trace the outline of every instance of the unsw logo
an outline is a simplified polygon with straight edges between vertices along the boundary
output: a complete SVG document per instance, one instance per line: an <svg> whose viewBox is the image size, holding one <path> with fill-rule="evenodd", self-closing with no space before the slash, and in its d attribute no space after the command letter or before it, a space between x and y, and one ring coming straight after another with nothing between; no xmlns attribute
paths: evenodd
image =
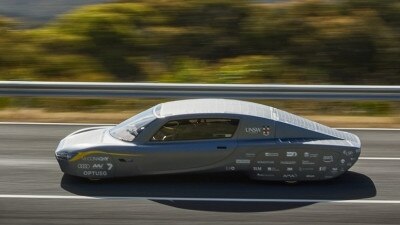
<svg viewBox="0 0 400 225"><path fill-rule="evenodd" d="M249 127L245 128L245 132L248 133L253 134L257 134L261 133L265 136L271 135L270 134L270 127L268 126L264 126L262 127Z"/></svg>
<svg viewBox="0 0 400 225"><path fill-rule="evenodd" d="M245 128L246 133L250 133L254 134L261 133L262 129L263 128L252 127L254 128Z"/></svg>

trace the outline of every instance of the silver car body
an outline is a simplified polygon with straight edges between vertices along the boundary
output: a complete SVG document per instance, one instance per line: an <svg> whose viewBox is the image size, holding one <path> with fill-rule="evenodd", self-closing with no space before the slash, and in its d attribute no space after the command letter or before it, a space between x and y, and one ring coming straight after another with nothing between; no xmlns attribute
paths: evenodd
<svg viewBox="0 0 400 225"><path fill-rule="evenodd" d="M330 179L341 175L354 165L360 154L361 145L360 140L356 135L334 129L278 109L260 104L243 101L223 99L193 99L163 103L153 107L115 126L94 127L80 130L69 135L61 141L56 151L56 157L63 172L71 175L93 179L170 173L226 171L247 173L251 178L263 180L294 181Z"/></svg>

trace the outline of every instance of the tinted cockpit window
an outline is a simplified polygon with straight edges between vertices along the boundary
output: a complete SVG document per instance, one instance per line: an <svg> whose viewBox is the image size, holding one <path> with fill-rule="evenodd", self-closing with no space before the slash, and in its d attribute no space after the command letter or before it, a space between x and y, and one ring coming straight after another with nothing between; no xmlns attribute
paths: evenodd
<svg viewBox="0 0 400 225"><path fill-rule="evenodd" d="M238 119L212 118L206 118L202 119L194 119L176 120L170 121L163 125L150 140L155 141L170 141L189 140L208 139L231 138L234 134L238 125L239 121Z"/></svg>
<svg viewBox="0 0 400 225"><path fill-rule="evenodd" d="M157 118L154 114L154 107L153 107L134 116L130 118L115 126L114 128L110 129L110 134L114 137L121 140L126 141L133 141L136 136L145 129L147 125L151 122Z"/></svg>

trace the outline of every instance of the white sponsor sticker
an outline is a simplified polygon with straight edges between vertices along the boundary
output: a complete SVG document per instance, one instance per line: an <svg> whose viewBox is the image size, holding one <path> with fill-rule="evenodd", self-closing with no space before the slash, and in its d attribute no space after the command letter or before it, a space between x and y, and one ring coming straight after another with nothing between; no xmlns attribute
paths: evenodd
<svg viewBox="0 0 400 225"><path fill-rule="evenodd" d="M278 157L279 155L279 153L269 152L265 152L265 156L270 157Z"/></svg>
<svg viewBox="0 0 400 225"><path fill-rule="evenodd" d="M78 169L89 169L90 167L90 165L88 164L77 164Z"/></svg>
<svg viewBox="0 0 400 225"><path fill-rule="evenodd" d="M280 170L278 168L274 167L267 167L267 171L272 172L277 172Z"/></svg>
<svg viewBox="0 0 400 225"><path fill-rule="evenodd" d="M275 164L275 161L261 160L256 162L258 163L256 164Z"/></svg>
<svg viewBox="0 0 400 225"><path fill-rule="evenodd" d="M234 166L226 166L225 169L227 171L235 171L236 169L236 167Z"/></svg>
<svg viewBox="0 0 400 225"><path fill-rule="evenodd" d="M297 174L285 174L281 177L286 178L296 178L297 176Z"/></svg>
<svg viewBox="0 0 400 225"><path fill-rule="evenodd" d="M236 159L235 163L236 161L236 164L250 164L250 159Z"/></svg>
<svg viewBox="0 0 400 225"><path fill-rule="evenodd" d="M262 177L273 177L276 175L274 174L269 174L261 173L257 173L257 176Z"/></svg>
<svg viewBox="0 0 400 225"><path fill-rule="evenodd" d="M261 171L262 169L262 167L253 167L253 169L252 167L253 171Z"/></svg>
<svg viewBox="0 0 400 225"><path fill-rule="evenodd" d="M318 154L316 153L304 152L304 157L307 158L314 158L318 157Z"/></svg>
<svg viewBox="0 0 400 225"><path fill-rule="evenodd" d="M306 160L302 160L302 165L313 165L316 163L311 161Z"/></svg>
<svg viewBox="0 0 400 225"><path fill-rule="evenodd" d="M333 156L331 155L327 156L323 156L323 162L328 163L334 162L333 161Z"/></svg>
<svg viewBox="0 0 400 225"><path fill-rule="evenodd" d="M104 164L93 164L92 168L95 169L103 169Z"/></svg>
<svg viewBox="0 0 400 225"><path fill-rule="evenodd" d="M113 168L113 164L109 163L107 163L108 168L106 169L111 170Z"/></svg>
<svg viewBox="0 0 400 225"><path fill-rule="evenodd" d="M108 175L107 171L83 171L83 175L88 176L106 176Z"/></svg>
<svg viewBox="0 0 400 225"><path fill-rule="evenodd" d="M245 132L251 134L257 134L262 132L262 128L256 127L247 127L246 129L245 127Z"/></svg>
<svg viewBox="0 0 400 225"><path fill-rule="evenodd" d="M109 157L107 156L89 156L87 157L83 157L82 160L87 161L109 161Z"/></svg>

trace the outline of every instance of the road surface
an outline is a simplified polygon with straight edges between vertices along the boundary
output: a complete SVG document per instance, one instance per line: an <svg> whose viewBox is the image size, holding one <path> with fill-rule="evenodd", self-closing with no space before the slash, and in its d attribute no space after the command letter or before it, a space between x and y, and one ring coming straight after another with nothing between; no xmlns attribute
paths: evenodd
<svg viewBox="0 0 400 225"><path fill-rule="evenodd" d="M73 131L87 126L56 124L4 124L0 125L0 224L142 224L264 224L361 224L400 224L400 130L350 130L361 138L363 144L361 157L351 171L336 179L322 182L302 183L291 185L275 182L251 181L245 177L220 174L150 176L95 182L63 175L58 166L54 157L54 152L59 140Z"/></svg>

